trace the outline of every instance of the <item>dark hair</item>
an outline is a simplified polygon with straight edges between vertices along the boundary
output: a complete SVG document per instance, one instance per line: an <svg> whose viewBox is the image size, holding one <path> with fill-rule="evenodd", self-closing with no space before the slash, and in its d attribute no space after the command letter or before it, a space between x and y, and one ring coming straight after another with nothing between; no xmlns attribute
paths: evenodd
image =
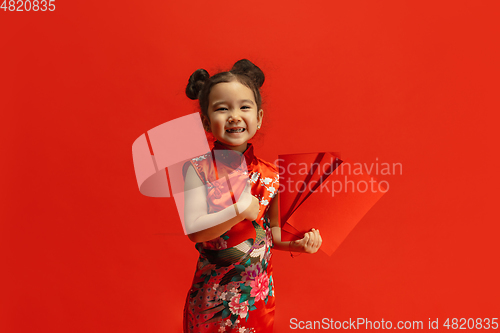
<svg viewBox="0 0 500 333"><path fill-rule="evenodd" d="M203 69L196 70L190 77L186 89L186 93L187 97L193 100L198 99L202 115L206 116L208 119L208 105L210 92L213 86L219 83L226 82L231 82L235 80L251 89L253 91L258 111L261 107L262 101L259 89L264 83L265 77L260 68L255 65L250 61L246 59L243 59L236 62L230 71L221 72L210 77L209 73Z"/></svg>

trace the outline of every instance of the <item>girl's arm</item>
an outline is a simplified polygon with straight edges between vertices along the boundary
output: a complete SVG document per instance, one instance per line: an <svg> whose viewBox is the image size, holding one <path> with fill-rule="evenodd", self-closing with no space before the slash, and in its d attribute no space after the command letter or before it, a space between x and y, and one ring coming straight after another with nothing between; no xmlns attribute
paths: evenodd
<svg viewBox="0 0 500 333"><path fill-rule="evenodd" d="M279 193L277 193L275 197L271 202L269 210L270 226L271 224L274 248L278 250L299 252L312 253L317 252L320 247L322 243L322 239L320 235L319 230L315 229L311 229L311 231L304 234L304 236L301 240L291 241L281 241L281 230L279 222Z"/></svg>
<svg viewBox="0 0 500 333"><path fill-rule="evenodd" d="M259 200L251 195L249 185L245 190L240 197L237 203L230 206L218 212L207 214L207 194L206 187L196 173L196 172L191 164L187 171L185 180L184 203L184 221L186 231L190 240L194 242L202 242L211 240L220 236L230 229L236 224L245 219L256 219L259 209Z"/></svg>

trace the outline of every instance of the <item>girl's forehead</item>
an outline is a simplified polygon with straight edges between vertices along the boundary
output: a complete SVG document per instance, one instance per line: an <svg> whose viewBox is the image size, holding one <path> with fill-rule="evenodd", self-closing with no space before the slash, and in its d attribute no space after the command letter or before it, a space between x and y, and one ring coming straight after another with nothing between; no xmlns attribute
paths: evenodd
<svg viewBox="0 0 500 333"><path fill-rule="evenodd" d="M209 99L210 105L220 100L231 101L246 99L250 99L255 103L255 99L253 91L248 87L235 80L232 81L219 83L213 86L210 92Z"/></svg>

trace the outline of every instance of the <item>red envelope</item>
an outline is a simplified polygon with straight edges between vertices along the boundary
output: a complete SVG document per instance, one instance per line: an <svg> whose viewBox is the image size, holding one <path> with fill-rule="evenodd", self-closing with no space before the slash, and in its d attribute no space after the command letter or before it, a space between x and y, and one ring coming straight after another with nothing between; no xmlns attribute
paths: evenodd
<svg viewBox="0 0 500 333"><path fill-rule="evenodd" d="M305 233L314 228L320 230L323 241L321 249L329 255L333 253L361 219L386 191L369 174L356 174L352 170L352 164L341 160L338 153L322 152L324 153L314 153L279 155L280 185L279 203L280 207L280 220L282 232L282 240L287 241L301 239Z"/></svg>

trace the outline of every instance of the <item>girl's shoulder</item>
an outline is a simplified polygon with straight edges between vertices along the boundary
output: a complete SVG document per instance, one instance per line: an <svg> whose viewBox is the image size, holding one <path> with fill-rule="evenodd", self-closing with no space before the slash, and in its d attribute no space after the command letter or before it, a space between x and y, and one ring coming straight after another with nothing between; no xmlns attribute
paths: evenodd
<svg viewBox="0 0 500 333"><path fill-rule="evenodd" d="M270 175L275 176L279 175L278 169L277 166L272 163L262 159L258 157L255 157L258 163L257 163L262 171L264 171Z"/></svg>
<svg viewBox="0 0 500 333"><path fill-rule="evenodd" d="M193 158L185 162L183 166L183 175L185 179L189 166L193 166L194 169L204 184L205 182L206 184L207 180L206 175L207 167L211 165L212 163L212 156L211 152L208 152L204 154Z"/></svg>
<svg viewBox="0 0 500 333"><path fill-rule="evenodd" d="M213 179L214 167L214 162L212 152L209 152L189 160L184 164L183 169L184 179L185 177L189 166L193 166L194 169L204 184L210 183ZM272 163L265 160L256 156L254 156L257 163L251 163L257 166L257 168L249 166L249 171L256 171L262 176L266 177L279 178L279 170L277 166Z"/></svg>

